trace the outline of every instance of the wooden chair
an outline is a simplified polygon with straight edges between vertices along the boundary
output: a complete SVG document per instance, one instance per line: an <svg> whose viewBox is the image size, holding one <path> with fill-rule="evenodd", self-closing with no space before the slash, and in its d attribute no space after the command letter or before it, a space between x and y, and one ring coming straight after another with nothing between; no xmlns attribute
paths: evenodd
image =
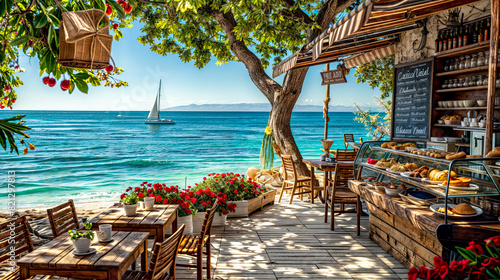
<svg viewBox="0 0 500 280"><path fill-rule="evenodd" d="M284 192L291 189L291 195L289 204L292 204L295 195L301 195L301 198L305 194L311 194L311 199L314 194L314 190L323 190L318 187L311 187L311 177L307 176L299 176L292 158L290 155L282 155L283 170L284 178L280 194L279 201L280 203ZM299 189L299 193L295 191ZM308 190L304 190L305 187ZM313 199L310 200L313 202Z"/></svg>
<svg viewBox="0 0 500 280"><path fill-rule="evenodd" d="M79 224L74 204L72 200L69 201L53 208L47 210L47 212L51 227L54 238L72 229L79 228Z"/></svg>
<svg viewBox="0 0 500 280"><path fill-rule="evenodd" d="M15 247L14 255L17 259L22 253L32 252L34 248L30 235L29 228L26 218L24 216L19 218L0 224L0 263L6 262L10 262L12 251L10 250L11 246ZM17 268L1 278L4 280L15 280L20 278L19 272L19 268ZM52 276L45 276L37 275L35 279L50 279ZM12 232L16 233L13 236Z"/></svg>
<svg viewBox="0 0 500 280"><path fill-rule="evenodd" d="M335 171L333 178L332 186L325 186L325 217L324 222L327 223L329 209L331 214L330 224L330 229L334 231L334 218L336 213L356 213L357 217L357 235L360 236L360 225L361 205L361 201L359 196L351 191L348 187L348 180L354 180L354 168L353 163L337 163L335 167ZM345 205L348 204L355 205L355 210L345 210ZM335 204L339 204L339 210L334 209Z"/></svg>
<svg viewBox="0 0 500 280"><path fill-rule="evenodd" d="M336 152L336 161L339 162L354 162L355 159L357 154L357 151L353 149L337 149Z"/></svg>
<svg viewBox="0 0 500 280"><path fill-rule="evenodd" d="M175 279L175 267L180 243L185 226L183 224L175 233L162 243L158 242L155 244L152 250L152 254L148 271L144 271L128 270L122 277L122 279L132 280L155 280L160 279L164 280L171 279Z"/></svg>
<svg viewBox="0 0 500 280"><path fill-rule="evenodd" d="M199 236L184 235L180 243L178 251L181 254L185 254L191 256L196 256L197 260L197 265L181 264L176 264L177 266L186 267L197 267L197 280L203 280L203 268L206 268L207 272L207 279L211 279L211 232L212 224L214 216L217 212L216 209L219 203L216 201L211 209L207 210L202 226ZM203 253L207 255L206 267L203 267L202 257ZM204 246L207 251L203 252L203 251Z"/></svg>
<svg viewBox="0 0 500 280"><path fill-rule="evenodd" d="M352 143L355 142L353 134L343 134L344 142L345 145L345 149L348 149L350 147L348 143Z"/></svg>

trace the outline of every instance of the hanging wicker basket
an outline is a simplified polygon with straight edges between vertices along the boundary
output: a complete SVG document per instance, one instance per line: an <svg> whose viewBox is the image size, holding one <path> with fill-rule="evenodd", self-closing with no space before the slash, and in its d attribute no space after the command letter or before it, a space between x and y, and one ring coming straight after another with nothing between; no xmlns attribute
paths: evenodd
<svg viewBox="0 0 500 280"><path fill-rule="evenodd" d="M109 27L110 21L106 14L102 11L98 9L91 9L82 11L66 12L62 13L62 19L59 31L60 44L59 51L59 62L61 66L76 68L95 69L103 69L109 65L111 47L113 38L109 33ZM104 26L99 29L99 25Z"/></svg>

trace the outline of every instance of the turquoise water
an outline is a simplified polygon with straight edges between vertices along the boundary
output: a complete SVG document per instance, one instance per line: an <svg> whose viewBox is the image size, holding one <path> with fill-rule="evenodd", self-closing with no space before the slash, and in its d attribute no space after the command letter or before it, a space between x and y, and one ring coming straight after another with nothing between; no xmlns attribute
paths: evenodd
<svg viewBox="0 0 500 280"><path fill-rule="evenodd" d="M190 185L201 180L204 175L213 172L232 172L245 173L248 167L259 165L260 146L269 115L264 112L165 112L163 116L174 120L177 125L152 126L143 124L148 112L122 112L123 118L117 118L118 112L46 111L0 111L0 120L16 114L27 114L25 119L32 130L28 133L37 150L19 156L2 151L1 169L3 178L0 190L0 209L7 209L7 171L16 171L16 196L18 208L52 205L71 199L80 202L102 201L118 199L120 193L129 186L137 186L144 181L159 182L178 186ZM291 123L295 139L303 156L307 158L319 158L324 121L321 112L307 113L293 113ZM356 140L367 135L363 125L353 121L354 113L330 113L329 138L335 139L334 148L344 148L342 133L353 133Z"/></svg>

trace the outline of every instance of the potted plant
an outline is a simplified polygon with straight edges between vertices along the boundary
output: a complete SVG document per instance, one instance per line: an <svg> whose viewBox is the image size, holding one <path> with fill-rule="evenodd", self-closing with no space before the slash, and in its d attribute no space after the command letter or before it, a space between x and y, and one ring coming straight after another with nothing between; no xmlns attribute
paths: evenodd
<svg viewBox="0 0 500 280"><path fill-rule="evenodd" d="M219 203L216 209L217 213L214 217L212 224L212 226L224 226L226 222L227 215L231 212L235 212L236 204L232 203L227 204L227 195L223 193L219 193L217 194L209 189L200 189L195 192L189 192L193 206L193 208L197 211L193 218L193 231L195 234L200 232L204 219L207 209L211 209L214 203Z"/></svg>
<svg viewBox="0 0 500 280"><path fill-rule="evenodd" d="M275 190L270 191L266 188L259 185L250 178L246 178L244 174L236 174L232 172L230 173L212 173L207 175L201 183L197 184L193 191L201 189L209 189L217 193L223 193L227 195L227 203L233 203L237 205L234 213L228 213L228 217L248 217L249 214L259 209L266 204L271 203L274 201Z"/></svg>
<svg viewBox="0 0 500 280"><path fill-rule="evenodd" d="M132 216L136 215L139 199L138 195L134 192L129 192L131 193L126 194L121 201L123 202L123 204L124 210L127 216Z"/></svg>
<svg viewBox="0 0 500 280"><path fill-rule="evenodd" d="M86 229L87 230L83 232L76 230L69 230L68 232L71 239L73 243L75 249L77 253L87 253L89 250L91 241L94 239L94 232L91 231L92 227L92 223L83 223L83 224Z"/></svg>

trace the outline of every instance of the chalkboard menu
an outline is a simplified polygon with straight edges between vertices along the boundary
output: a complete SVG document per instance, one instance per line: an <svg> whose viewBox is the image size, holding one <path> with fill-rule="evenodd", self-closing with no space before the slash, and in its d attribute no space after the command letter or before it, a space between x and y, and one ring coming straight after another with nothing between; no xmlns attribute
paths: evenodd
<svg viewBox="0 0 500 280"><path fill-rule="evenodd" d="M428 140L430 137L431 116L432 86L433 68L434 58L423 60L395 66L394 74L393 95L392 126L392 139L397 140Z"/></svg>

